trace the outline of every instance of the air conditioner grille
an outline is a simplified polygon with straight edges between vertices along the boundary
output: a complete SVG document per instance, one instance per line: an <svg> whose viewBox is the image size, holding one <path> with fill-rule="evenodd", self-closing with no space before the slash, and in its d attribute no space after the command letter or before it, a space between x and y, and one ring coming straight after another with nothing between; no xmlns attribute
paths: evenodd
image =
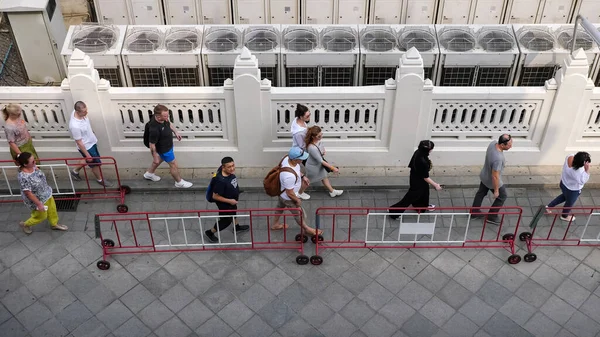
<svg viewBox="0 0 600 337"><path fill-rule="evenodd" d="M100 53L108 51L115 43L117 39L117 33L110 27L87 27L76 32L72 39L72 47L79 49L86 53Z"/></svg>
<svg viewBox="0 0 600 337"><path fill-rule="evenodd" d="M314 29L306 28L289 28L284 31L284 47L290 51L301 52L305 52L310 51L316 48L317 44L317 34Z"/></svg>
<svg viewBox="0 0 600 337"><path fill-rule="evenodd" d="M496 30L492 30L481 33L479 37L479 45L485 50L491 52L504 52L512 50L514 47L515 42L513 36L506 31Z"/></svg>
<svg viewBox="0 0 600 337"><path fill-rule="evenodd" d="M246 30L244 38L244 44L250 51L261 52L273 50L279 45L279 37L278 33L274 29L268 28L261 28L251 27Z"/></svg>
<svg viewBox="0 0 600 337"><path fill-rule="evenodd" d="M465 30L461 29L455 29L451 28L443 31L440 35L440 42L442 46L446 49L450 51L457 52L463 52L468 51L474 49L476 41L473 35L469 32Z"/></svg>
<svg viewBox="0 0 600 337"><path fill-rule="evenodd" d="M194 50L198 48L200 39L198 35L194 31L186 30L176 31L171 33L167 36L165 44L168 51L175 52L189 52Z"/></svg>
<svg viewBox="0 0 600 337"><path fill-rule="evenodd" d="M354 49L356 45L356 37L353 30L349 28L332 27L324 29L322 36L322 47L328 51L337 52L343 52L350 51Z"/></svg>
<svg viewBox="0 0 600 337"><path fill-rule="evenodd" d="M525 31L519 35L519 42L526 48L533 51L546 51L550 50L554 48L554 39L552 35L548 32L541 30L537 30L531 29Z"/></svg>
<svg viewBox="0 0 600 337"><path fill-rule="evenodd" d="M147 52L151 52L156 50L160 47L161 43L161 37L158 31L154 30L139 30L135 31L128 36L126 44L128 50L142 53Z"/></svg>
<svg viewBox="0 0 600 337"><path fill-rule="evenodd" d="M421 29L405 29L400 35L398 39L399 48L403 51L407 51L414 46L419 52L426 52L431 50L435 47L436 43L436 39L434 35L429 31Z"/></svg>
<svg viewBox="0 0 600 337"><path fill-rule="evenodd" d="M391 29L377 28L371 29L367 28L362 32L361 36L361 40L362 46L366 49L370 51L379 52L385 52L393 50L396 46L396 39Z"/></svg>
<svg viewBox="0 0 600 337"><path fill-rule="evenodd" d="M211 51L220 52L234 51L239 48L240 42L240 38L236 31L229 29L211 29L208 33L206 37L205 47Z"/></svg>
<svg viewBox="0 0 600 337"><path fill-rule="evenodd" d="M588 50L592 49L594 44L593 40L587 32L578 29L575 44L575 49L583 48L584 50ZM558 34L558 39L557 37L558 42L562 48L570 50L573 43L572 32L571 30L564 30Z"/></svg>

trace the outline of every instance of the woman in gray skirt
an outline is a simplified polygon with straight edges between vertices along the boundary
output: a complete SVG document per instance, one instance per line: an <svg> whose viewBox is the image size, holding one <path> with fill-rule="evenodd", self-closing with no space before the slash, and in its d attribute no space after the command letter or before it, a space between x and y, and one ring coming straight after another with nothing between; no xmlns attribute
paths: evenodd
<svg viewBox="0 0 600 337"><path fill-rule="evenodd" d="M344 191L334 189L331 185L328 178L328 172L340 173L338 168L330 164L324 159L325 149L320 143L323 135L321 128L318 126L312 126L307 131L305 141L306 149L310 156L307 160L305 167L306 167L306 175L311 183L321 181L329 192L329 194L332 198L341 195Z"/></svg>

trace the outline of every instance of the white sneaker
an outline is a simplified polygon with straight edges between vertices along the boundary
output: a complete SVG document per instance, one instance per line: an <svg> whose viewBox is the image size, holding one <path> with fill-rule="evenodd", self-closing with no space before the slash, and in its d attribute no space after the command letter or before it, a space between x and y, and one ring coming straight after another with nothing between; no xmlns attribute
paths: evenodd
<svg viewBox="0 0 600 337"><path fill-rule="evenodd" d="M160 177L153 173L145 172L143 176L145 179L150 180L154 182L157 182L161 180L161 177Z"/></svg>
<svg viewBox="0 0 600 337"><path fill-rule="evenodd" d="M189 188L194 185L193 184L193 183L186 181L183 179L181 179L180 182L176 182L175 185L175 187L182 188Z"/></svg>
<svg viewBox="0 0 600 337"><path fill-rule="evenodd" d="M344 191L342 190L336 190L334 189L333 191L329 193L330 197L334 198L334 197L342 195Z"/></svg>
<svg viewBox="0 0 600 337"><path fill-rule="evenodd" d="M304 193L298 193L296 194L299 198L304 200L308 200L310 199L310 195L306 194L308 193L302 192Z"/></svg>

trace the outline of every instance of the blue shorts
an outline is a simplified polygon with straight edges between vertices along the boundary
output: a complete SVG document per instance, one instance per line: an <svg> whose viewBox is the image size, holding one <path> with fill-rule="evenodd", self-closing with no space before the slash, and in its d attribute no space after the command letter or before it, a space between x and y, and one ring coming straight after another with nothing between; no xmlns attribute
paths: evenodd
<svg viewBox="0 0 600 337"><path fill-rule="evenodd" d="M100 157L100 155L96 144L95 144L89 149L87 149L87 151L91 157ZM92 161L88 163L88 166L91 168L95 166L98 166L101 162L102 161L98 158L93 158ZM84 158L86 157L84 153L79 149L78 150Z"/></svg>
<svg viewBox="0 0 600 337"><path fill-rule="evenodd" d="M168 163L169 163L175 160L175 156L173 150L173 148L170 149L170 150L164 153L159 154L160 158L164 161Z"/></svg>

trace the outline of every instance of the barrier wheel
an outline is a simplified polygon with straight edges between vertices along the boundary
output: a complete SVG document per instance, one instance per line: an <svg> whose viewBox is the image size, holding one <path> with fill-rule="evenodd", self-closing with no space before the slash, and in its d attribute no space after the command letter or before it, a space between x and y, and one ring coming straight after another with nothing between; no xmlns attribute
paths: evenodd
<svg viewBox="0 0 600 337"><path fill-rule="evenodd" d="M536 261L537 257L538 256L534 253L528 253L524 255L523 260L528 263Z"/></svg>
<svg viewBox="0 0 600 337"><path fill-rule="evenodd" d="M104 239L102 242L103 246L106 247L114 247L115 245L114 241L110 239Z"/></svg>
<svg viewBox="0 0 600 337"><path fill-rule="evenodd" d="M509 264L518 264L521 260L521 256L520 256L516 254L512 254L514 255L509 256L508 261Z"/></svg>
<svg viewBox="0 0 600 337"><path fill-rule="evenodd" d="M321 265L323 263L323 259L322 257L318 255L315 255L310 257L310 261L312 265Z"/></svg>
<svg viewBox="0 0 600 337"><path fill-rule="evenodd" d="M131 193L131 188L127 185L123 185L121 186L121 190L125 195L126 193L126 195Z"/></svg>
<svg viewBox="0 0 600 337"><path fill-rule="evenodd" d="M532 238L532 234L529 232L524 232L519 235L520 242L521 241L525 241Z"/></svg>
<svg viewBox="0 0 600 337"><path fill-rule="evenodd" d="M297 234L295 237L295 241L300 242L298 241L303 241L301 242L306 243L308 241L308 237L305 235L301 234Z"/></svg>
<svg viewBox="0 0 600 337"><path fill-rule="evenodd" d="M305 265L308 264L309 260L308 256L304 255L300 255L296 257L296 260L297 264L301 265Z"/></svg>
<svg viewBox="0 0 600 337"><path fill-rule="evenodd" d="M313 236L311 237L311 241L312 243L316 243L318 238L319 243L320 241L324 241L324 239L322 235L317 235L319 236Z"/></svg>
<svg viewBox="0 0 600 337"><path fill-rule="evenodd" d="M507 233L502 236L502 240L505 241L509 241L514 240L515 235L511 233Z"/></svg>
<svg viewBox="0 0 600 337"><path fill-rule="evenodd" d="M108 261L102 260L100 261L98 261L97 264L98 269L103 270L108 270L110 267L110 263Z"/></svg>
<svg viewBox="0 0 600 337"><path fill-rule="evenodd" d="M117 205L117 211L120 213L127 213L128 211L128 206L124 204L121 204Z"/></svg>

